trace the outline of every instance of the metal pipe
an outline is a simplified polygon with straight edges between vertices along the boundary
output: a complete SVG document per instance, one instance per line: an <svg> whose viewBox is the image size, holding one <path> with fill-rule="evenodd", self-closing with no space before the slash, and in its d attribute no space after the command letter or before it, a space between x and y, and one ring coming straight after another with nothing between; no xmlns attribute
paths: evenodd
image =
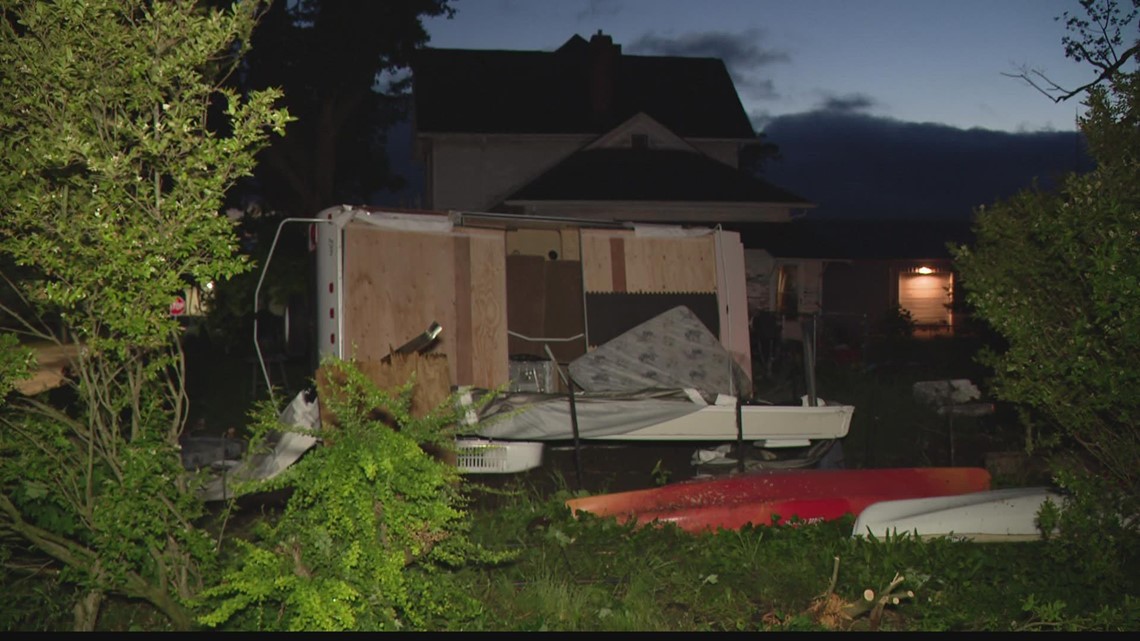
<svg viewBox="0 0 1140 641"><path fill-rule="evenodd" d="M260 346L259 338L258 311L260 307L260 293L282 230L287 223L297 222L316 223L331 223L331 220L315 218L286 218L279 223L269 250L255 289L253 316L253 340L256 356L269 393L271 402L277 403L273 391L272 383Z"/></svg>
<svg viewBox="0 0 1140 641"><path fill-rule="evenodd" d="M579 430L576 411L576 403L574 387L574 383L568 374L563 373L562 369L553 354L548 345L544 345L544 348L551 361L569 390L569 402L574 449L576 479L579 490L583 488L581 458Z"/></svg>

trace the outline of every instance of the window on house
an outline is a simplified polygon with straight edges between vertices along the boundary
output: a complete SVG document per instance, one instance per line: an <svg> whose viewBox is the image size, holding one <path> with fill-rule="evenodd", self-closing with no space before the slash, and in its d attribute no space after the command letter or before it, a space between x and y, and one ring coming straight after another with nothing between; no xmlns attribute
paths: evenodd
<svg viewBox="0 0 1140 641"><path fill-rule="evenodd" d="M786 317L798 315L799 288L798 283L798 266L793 264L779 265L778 275L776 305L776 311L782 314Z"/></svg>
<svg viewBox="0 0 1140 641"><path fill-rule="evenodd" d="M928 267L920 267L899 274L899 305L910 313L916 325L920 327L933 328L940 327L949 328L952 324L951 306L953 291L953 275L947 271Z"/></svg>
<svg viewBox="0 0 1140 641"><path fill-rule="evenodd" d="M649 136L646 134L632 134L630 142L633 149L647 149L649 146Z"/></svg>

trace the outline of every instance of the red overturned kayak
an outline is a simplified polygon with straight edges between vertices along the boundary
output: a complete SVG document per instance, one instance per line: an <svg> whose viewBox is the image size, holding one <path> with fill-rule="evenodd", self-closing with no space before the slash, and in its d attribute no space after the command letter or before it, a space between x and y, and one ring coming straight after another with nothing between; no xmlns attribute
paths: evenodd
<svg viewBox="0 0 1140 641"><path fill-rule="evenodd" d="M615 516L622 523L634 518L639 523L670 522L689 532L722 529L739 529L748 524L758 525L783 524L794 518L807 522L834 520L849 514L857 516L868 506L879 501L964 494L990 490L991 475L983 468L891 468L862 470L769 470L721 478L685 481L657 488L583 497L565 501L574 514L588 512L601 517Z"/></svg>

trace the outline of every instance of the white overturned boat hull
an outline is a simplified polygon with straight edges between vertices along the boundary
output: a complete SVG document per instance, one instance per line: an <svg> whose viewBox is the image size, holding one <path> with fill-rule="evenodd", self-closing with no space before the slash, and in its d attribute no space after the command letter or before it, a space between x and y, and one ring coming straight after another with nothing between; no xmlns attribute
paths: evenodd
<svg viewBox="0 0 1140 641"><path fill-rule="evenodd" d="M1062 507L1062 496L1046 487L1029 487L993 490L952 496L885 501L870 505L857 517L853 530L853 536L873 536L877 538L907 534L923 538L945 537L982 542L1027 541L1040 539L1041 535L1036 523L1036 515L1047 500Z"/></svg>
<svg viewBox="0 0 1140 641"><path fill-rule="evenodd" d="M588 440L657 441L734 441L738 436L736 409L731 405L700 405L686 400L601 398L578 398L575 412L580 438ZM816 407L756 405L742 407L740 413L742 438L747 441L820 440L841 438L847 435L854 410L854 406L830 405ZM501 413L489 420L479 419L482 427L476 431L481 438L540 441L573 439L572 420L568 401L564 396L532 403L518 402L515 411Z"/></svg>

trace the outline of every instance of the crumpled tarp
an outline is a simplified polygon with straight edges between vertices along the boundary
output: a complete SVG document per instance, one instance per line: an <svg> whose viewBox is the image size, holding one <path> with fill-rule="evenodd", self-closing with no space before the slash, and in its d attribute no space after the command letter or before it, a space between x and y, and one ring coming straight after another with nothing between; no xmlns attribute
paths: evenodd
<svg viewBox="0 0 1140 641"><path fill-rule="evenodd" d="M633 392L649 389L697 389L710 398L719 394L750 399L752 388L746 374L719 341L687 306L677 306L631 329L571 362L569 368L571 376L580 388L588 392Z"/></svg>
<svg viewBox="0 0 1140 641"><path fill-rule="evenodd" d="M302 431L316 432L320 426L319 404L317 399L307 400L306 392L301 391L282 412L278 420L284 425L302 428L297 431L276 431L269 434L258 451L239 461L220 460L220 469L211 469L211 477L200 490L199 495L206 502L222 500L233 497L232 484L252 480L266 480L277 476L317 443L317 437Z"/></svg>

